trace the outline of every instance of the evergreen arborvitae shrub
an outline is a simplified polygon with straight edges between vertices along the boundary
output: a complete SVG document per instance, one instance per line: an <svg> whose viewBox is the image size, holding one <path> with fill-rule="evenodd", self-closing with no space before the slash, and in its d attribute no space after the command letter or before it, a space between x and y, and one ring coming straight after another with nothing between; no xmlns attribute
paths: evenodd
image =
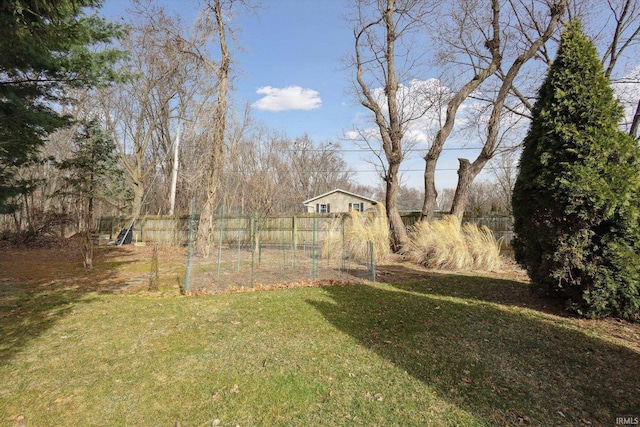
<svg viewBox="0 0 640 427"><path fill-rule="evenodd" d="M547 74L534 107L531 125L525 140L520 162L520 169L513 195L516 238L513 243L516 259L528 272L535 291L565 299L571 308L583 315L591 317L615 316L638 320L640 312L640 158L637 142L618 128L622 111L604 74L595 48L583 33L581 25L575 22L569 24L563 33L557 57Z"/></svg>

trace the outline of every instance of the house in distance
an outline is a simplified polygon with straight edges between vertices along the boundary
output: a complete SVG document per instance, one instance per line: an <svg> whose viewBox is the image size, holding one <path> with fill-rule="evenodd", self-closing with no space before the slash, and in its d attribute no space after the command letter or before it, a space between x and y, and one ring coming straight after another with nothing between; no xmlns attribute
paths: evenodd
<svg viewBox="0 0 640 427"><path fill-rule="evenodd" d="M309 199L303 202L307 213L346 213L351 211L364 212L372 210L378 203L376 200L340 189L336 189L331 191Z"/></svg>

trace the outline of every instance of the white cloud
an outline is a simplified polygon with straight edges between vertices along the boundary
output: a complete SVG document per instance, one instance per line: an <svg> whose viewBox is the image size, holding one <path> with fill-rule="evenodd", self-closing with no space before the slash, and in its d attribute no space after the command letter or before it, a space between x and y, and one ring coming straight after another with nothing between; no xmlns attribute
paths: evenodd
<svg viewBox="0 0 640 427"><path fill-rule="evenodd" d="M286 110L311 110L320 108L322 102L318 92L311 89L306 89L299 86L291 86L283 88L276 88L269 86L258 88L257 93L264 96L256 102L252 104L252 107L263 110L276 112Z"/></svg>
<svg viewBox="0 0 640 427"><path fill-rule="evenodd" d="M353 141L361 139L360 138L360 133L356 131L352 130L353 131L348 131L344 132L344 137L349 140Z"/></svg>

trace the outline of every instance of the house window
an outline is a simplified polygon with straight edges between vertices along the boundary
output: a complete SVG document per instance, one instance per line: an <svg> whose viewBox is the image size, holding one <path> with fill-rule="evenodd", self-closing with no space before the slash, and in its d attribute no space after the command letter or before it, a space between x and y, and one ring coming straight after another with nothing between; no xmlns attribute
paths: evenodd
<svg viewBox="0 0 640 427"><path fill-rule="evenodd" d="M330 204L328 203L326 204L316 204L316 212L319 213L330 213Z"/></svg>
<svg viewBox="0 0 640 427"><path fill-rule="evenodd" d="M363 212L364 210L364 203L349 203L349 209L358 212Z"/></svg>

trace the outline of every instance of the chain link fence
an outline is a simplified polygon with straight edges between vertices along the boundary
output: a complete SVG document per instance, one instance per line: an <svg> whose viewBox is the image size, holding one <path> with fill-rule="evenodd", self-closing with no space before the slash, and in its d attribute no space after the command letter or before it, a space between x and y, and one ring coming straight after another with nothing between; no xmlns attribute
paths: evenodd
<svg viewBox="0 0 640 427"><path fill-rule="evenodd" d="M206 257L193 250L198 221L198 215L177 217L157 216L146 216L134 221L130 219L103 217L100 222L100 237L104 236L106 240L115 241L117 235L129 227L133 244L157 244L164 246L185 248L184 269L178 280L183 291L203 290L217 292L235 288L244 288L311 283L320 281L349 282L356 280L376 281L376 270L389 256L389 246L388 225L385 212L362 214L354 212L347 214L302 214L259 217L248 215L220 215L215 218L213 238L210 254ZM489 226L498 238L510 232L512 217L478 217L464 220ZM411 224L413 217L404 215L403 221Z"/></svg>
<svg viewBox="0 0 640 427"><path fill-rule="evenodd" d="M365 256L356 256L350 247L353 243L348 241L349 215L329 216L308 215L259 218L248 216L227 216L217 217L214 223L217 230L210 255L206 257L195 253L193 249L196 221L191 221L188 242L184 291L206 289L212 291L221 291L233 288L302 284L306 282L331 281L375 280L376 255L374 242L366 242L367 252Z"/></svg>

